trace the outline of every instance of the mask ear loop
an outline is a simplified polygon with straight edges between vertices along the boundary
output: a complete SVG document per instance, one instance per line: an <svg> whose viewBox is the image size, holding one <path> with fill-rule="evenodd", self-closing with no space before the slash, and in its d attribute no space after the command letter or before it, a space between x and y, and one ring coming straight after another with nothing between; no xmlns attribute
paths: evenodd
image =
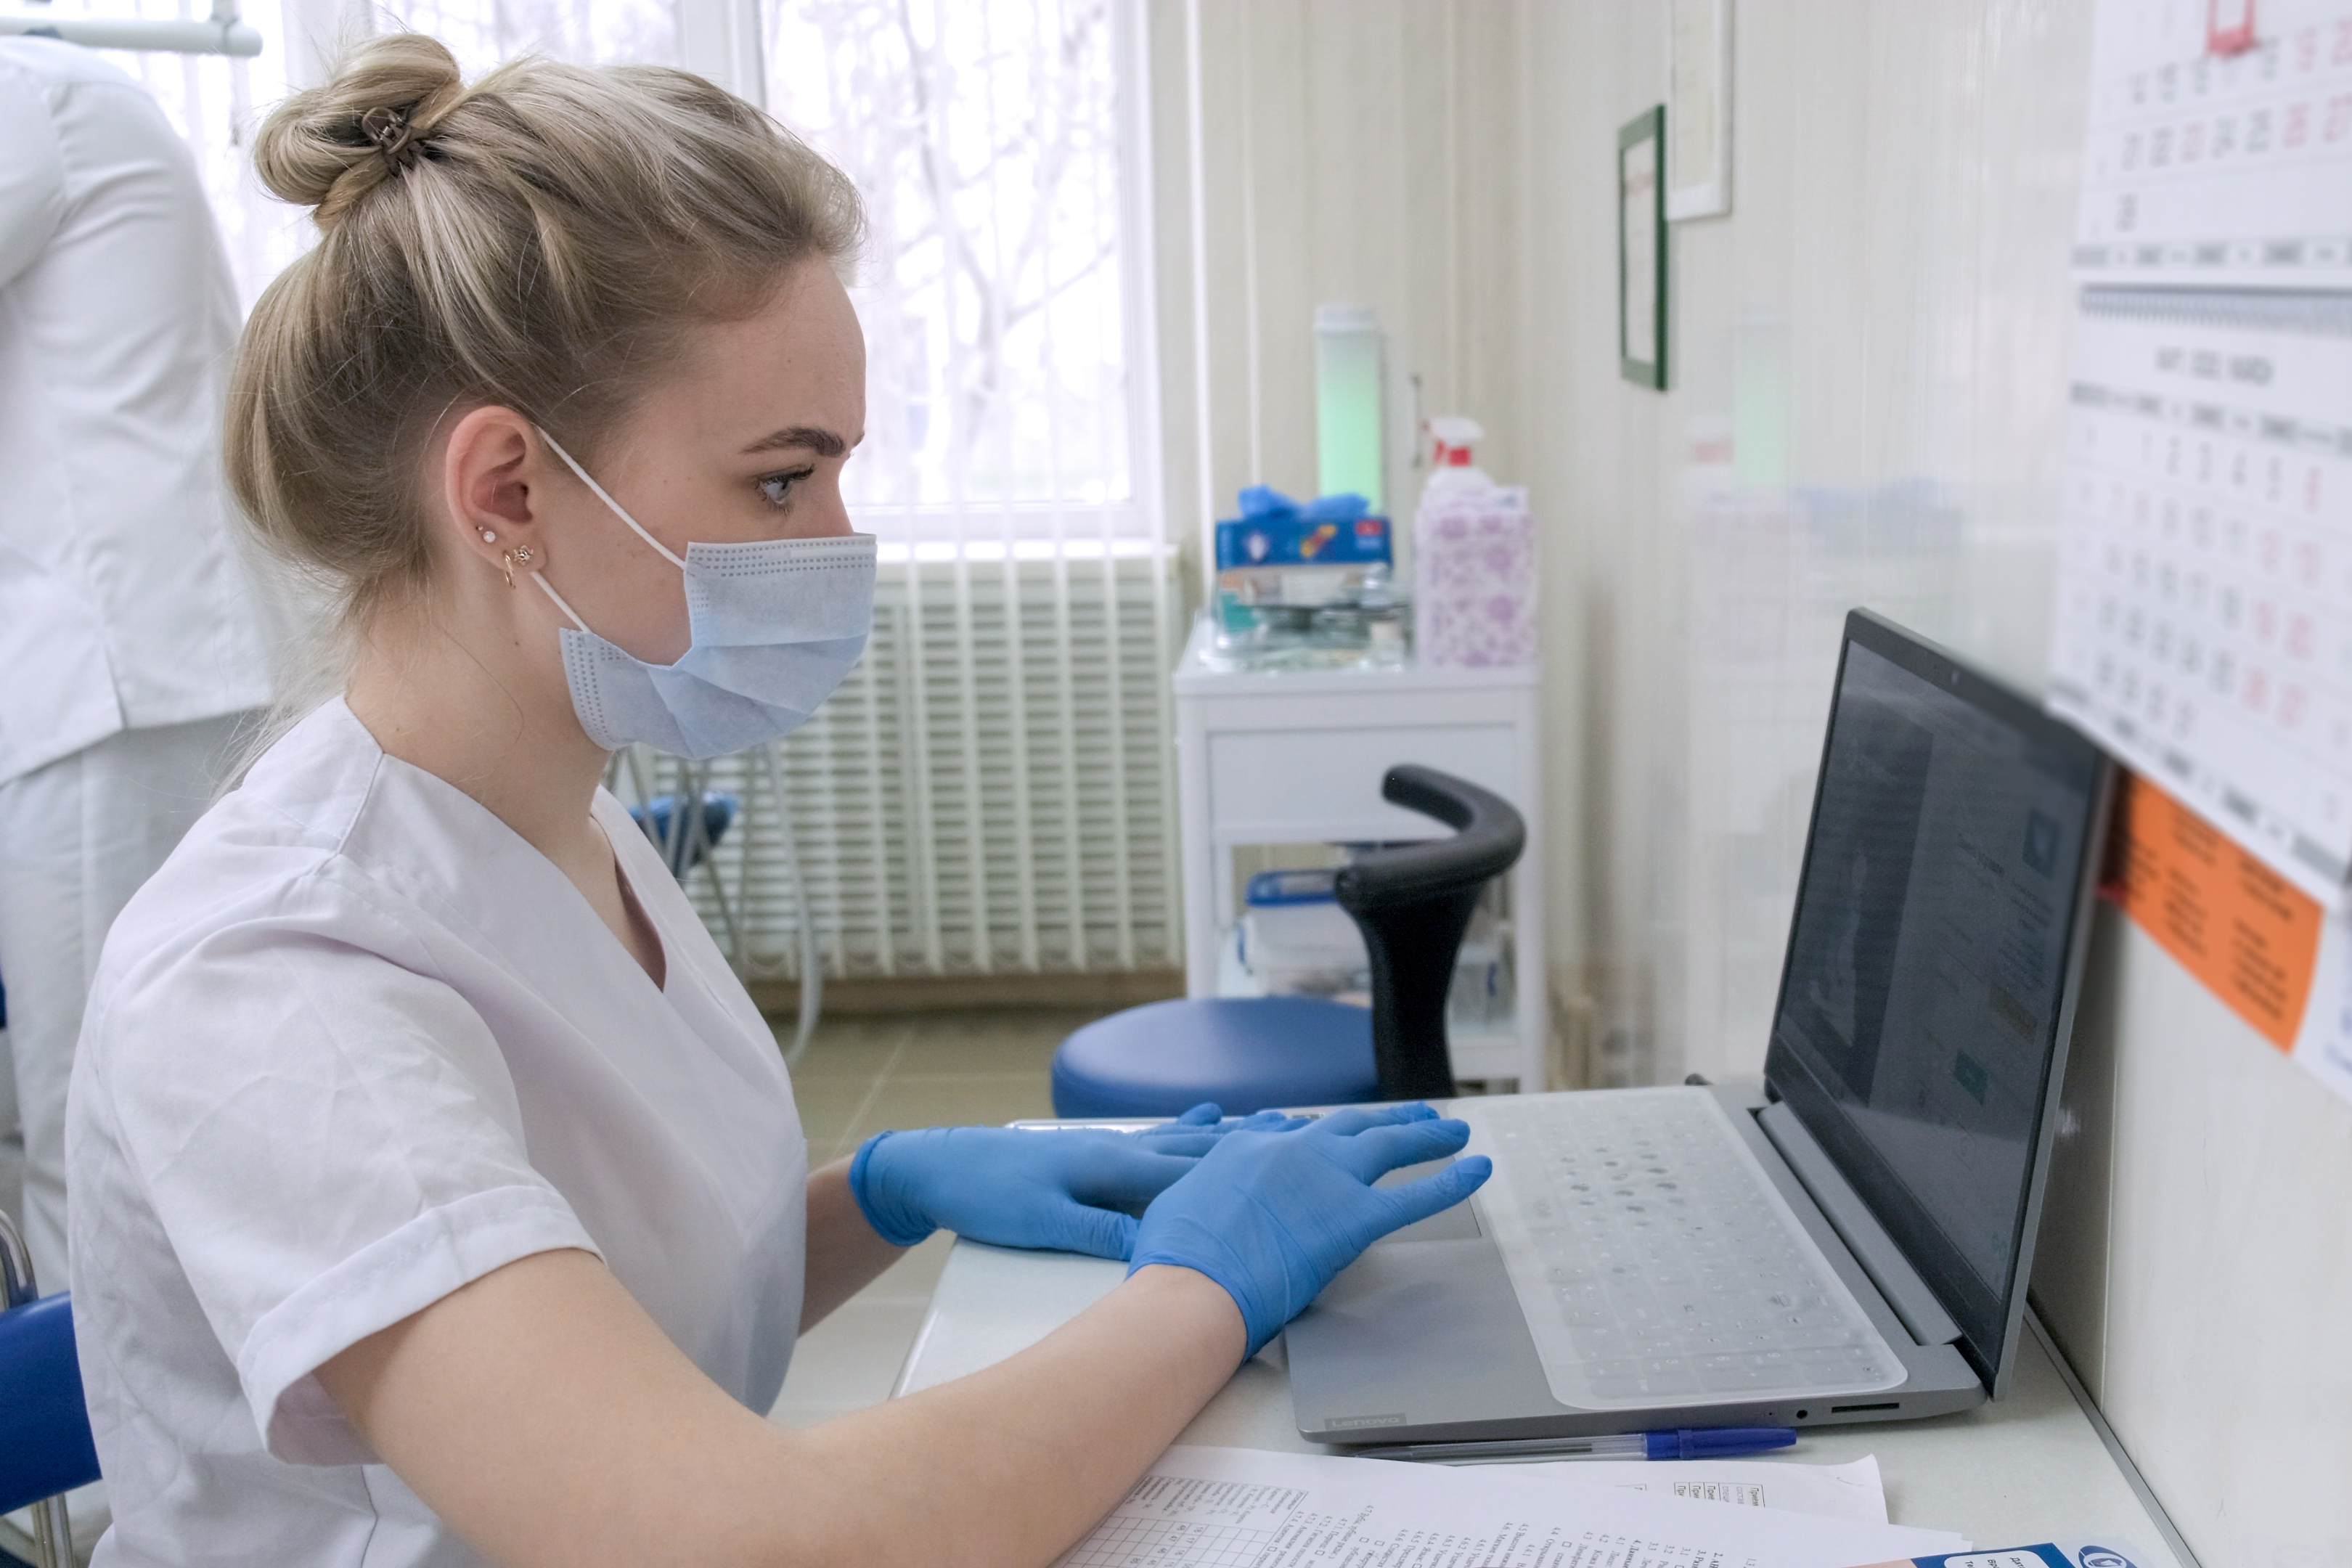
<svg viewBox="0 0 2352 1568"><path fill-rule="evenodd" d="M584 621L554 589L542 572L531 574L532 578L546 595L580 631L590 636L594 636Z"/></svg>
<svg viewBox="0 0 2352 1568"><path fill-rule="evenodd" d="M542 429L534 425L533 429L546 444L589 489L633 531L656 552L683 572L686 566L685 561L664 545L627 513L587 472L567 451Z"/></svg>

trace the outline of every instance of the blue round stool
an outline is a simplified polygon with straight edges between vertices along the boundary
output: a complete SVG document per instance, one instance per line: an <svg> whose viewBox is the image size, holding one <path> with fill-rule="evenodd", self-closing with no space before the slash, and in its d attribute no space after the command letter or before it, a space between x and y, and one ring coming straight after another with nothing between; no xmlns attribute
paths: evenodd
<svg viewBox="0 0 2352 1568"><path fill-rule="evenodd" d="M1370 1013L1363 1008L1308 997L1171 1000L1131 1008L1090 1023L1067 1037L1055 1054L1052 1072L1054 1112L1060 1118L1172 1117L1202 1101L1215 1101L1227 1115L1245 1115L1268 1107L1354 1103L1379 1099Z"/></svg>

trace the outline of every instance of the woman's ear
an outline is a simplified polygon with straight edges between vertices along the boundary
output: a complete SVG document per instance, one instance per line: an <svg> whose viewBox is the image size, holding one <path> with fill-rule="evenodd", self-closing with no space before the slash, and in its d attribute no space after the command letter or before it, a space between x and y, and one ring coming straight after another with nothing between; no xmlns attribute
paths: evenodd
<svg viewBox="0 0 2352 1568"><path fill-rule="evenodd" d="M457 532L456 544L467 555L509 575L541 569L545 563L544 531L535 510L531 480L537 470L537 443L530 422L513 409L488 405L469 410L452 427L444 450L441 479L444 507Z"/></svg>

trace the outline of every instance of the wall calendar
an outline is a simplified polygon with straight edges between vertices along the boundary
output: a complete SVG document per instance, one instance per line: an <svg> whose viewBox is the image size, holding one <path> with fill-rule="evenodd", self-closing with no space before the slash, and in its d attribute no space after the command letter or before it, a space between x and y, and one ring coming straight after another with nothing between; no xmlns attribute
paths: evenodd
<svg viewBox="0 0 2352 1568"><path fill-rule="evenodd" d="M2352 862L2352 299L2090 291L2079 323L2051 704L2324 902L2339 902Z"/></svg>

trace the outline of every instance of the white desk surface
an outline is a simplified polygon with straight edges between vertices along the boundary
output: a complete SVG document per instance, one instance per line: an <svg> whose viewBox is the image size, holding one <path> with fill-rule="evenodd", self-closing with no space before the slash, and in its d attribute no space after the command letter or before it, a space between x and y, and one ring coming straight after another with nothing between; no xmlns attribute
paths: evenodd
<svg viewBox="0 0 2352 1568"><path fill-rule="evenodd" d="M2183 1568L2035 1337L2028 1332L2007 1398L1955 1415L1906 1423L1808 1429L1794 1447L1776 1457L1798 1462L1840 1463L1874 1454L1880 1463L1894 1522L1960 1531L1981 1549L2027 1544L2061 1537L2127 1542L2140 1568ZM1114 1288L1124 1278L1124 1264L1071 1256L1010 1251L959 1241L950 1256L893 1395L918 1391L973 1372L1027 1348ZM1300 1438L1294 1426L1280 1341L1242 1369L1181 1436L1181 1442L1299 1452L1333 1452Z"/></svg>

